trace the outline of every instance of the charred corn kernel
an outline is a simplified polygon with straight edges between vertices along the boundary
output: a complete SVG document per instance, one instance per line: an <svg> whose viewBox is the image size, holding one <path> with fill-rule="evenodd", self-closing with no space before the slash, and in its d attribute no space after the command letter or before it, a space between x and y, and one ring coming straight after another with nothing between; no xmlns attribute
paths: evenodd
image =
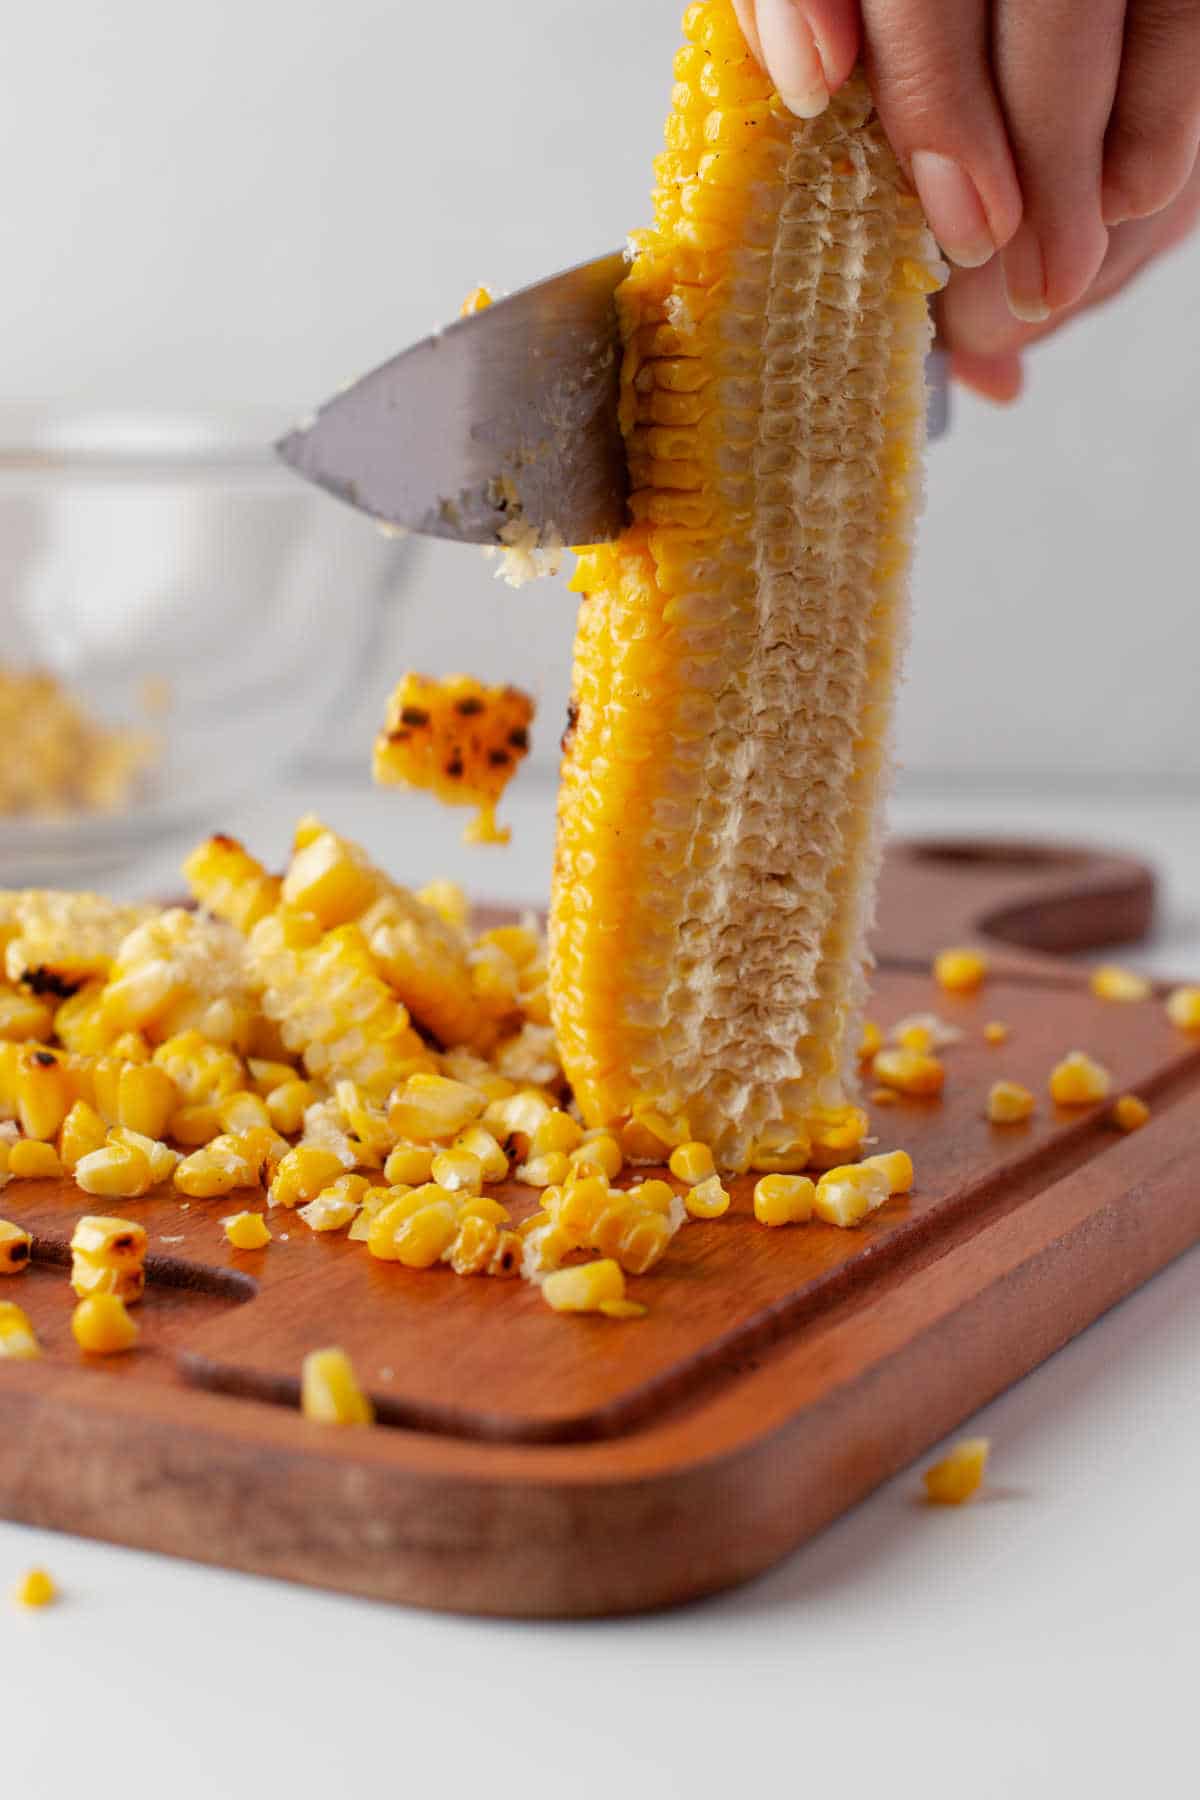
<svg viewBox="0 0 1200 1800"><path fill-rule="evenodd" d="M619 1264L610 1258L550 1273L542 1283L542 1295L548 1305L557 1312L586 1313L598 1311L603 1304L625 1299L625 1275Z"/></svg>
<svg viewBox="0 0 1200 1800"><path fill-rule="evenodd" d="M730 1209L731 1197L716 1174L692 1187L685 1197L685 1204L688 1215L694 1219L711 1220L723 1217Z"/></svg>
<svg viewBox="0 0 1200 1800"><path fill-rule="evenodd" d="M707 1145L695 1142L691 1142L675 1147L669 1158L670 1173L677 1179L693 1187L712 1178L716 1173L715 1163L711 1149Z"/></svg>
<svg viewBox="0 0 1200 1800"><path fill-rule="evenodd" d="M997 1125L1007 1125L1025 1122L1032 1116L1036 1108L1035 1097L1027 1088L1017 1083L1005 1080L996 1082L990 1089L987 1105L987 1116L990 1122Z"/></svg>
<svg viewBox="0 0 1200 1800"><path fill-rule="evenodd" d="M265 1101L271 1093L297 1078L297 1071L293 1065L286 1062L254 1057L247 1057L247 1066L254 1093Z"/></svg>
<svg viewBox="0 0 1200 1800"><path fill-rule="evenodd" d="M217 1108L223 1131L227 1133L238 1134L254 1129L272 1128L272 1121L266 1105L260 1095L247 1091L240 1091L227 1096L220 1101Z"/></svg>
<svg viewBox="0 0 1200 1800"><path fill-rule="evenodd" d="M179 1162L174 1172L175 1187L191 1199L221 1198L237 1189L258 1186L260 1177L260 1163L231 1138L218 1138Z"/></svg>
<svg viewBox="0 0 1200 1800"><path fill-rule="evenodd" d="M432 1159L431 1172L433 1181L449 1191L467 1195L478 1195L482 1193L483 1179L483 1169L479 1158L467 1151L451 1149L437 1153Z"/></svg>
<svg viewBox="0 0 1200 1800"><path fill-rule="evenodd" d="M531 1139L530 1156L537 1157L555 1153L570 1153L580 1146L583 1136L583 1129L570 1115L558 1109L551 1110L535 1129Z"/></svg>
<svg viewBox="0 0 1200 1800"><path fill-rule="evenodd" d="M66 1170L72 1173L82 1157L102 1147L107 1139L106 1127L96 1112L85 1101L75 1101L65 1119L59 1133L58 1146L59 1159Z"/></svg>
<svg viewBox="0 0 1200 1800"><path fill-rule="evenodd" d="M55 1015L43 1001L27 994L0 991L0 1038L12 1041L44 1040L50 1037L55 1027Z"/></svg>
<svg viewBox="0 0 1200 1800"><path fill-rule="evenodd" d="M940 1094L944 1086L945 1074L943 1065L932 1055L912 1050L898 1048L882 1050L874 1060L873 1071L878 1081L900 1093L921 1097L932 1097Z"/></svg>
<svg viewBox="0 0 1200 1800"><path fill-rule="evenodd" d="M182 1107L173 1113L168 1121L167 1135L186 1148L199 1148L209 1143L221 1134L223 1129L219 1109L215 1104L204 1103Z"/></svg>
<svg viewBox="0 0 1200 1800"><path fill-rule="evenodd" d="M493 1134L505 1149L523 1159L529 1155L534 1134L552 1109L543 1096L531 1089L526 1089L488 1104L482 1118L482 1125Z"/></svg>
<svg viewBox="0 0 1200 1800"><path fill-rule="evenodd" d="M884 1040L883 1032L878 1024L871 1020L867 1020L863 1023L858 1052L859 1060L868 1063L883 1046Z"/></svg>
<svg viewBox="0 0 1200 1800"><path fill-rule="evenodd" d="M605 1317L620 1320L631 1320L643 1318L648 1315L649 1308L641 1303L626 1299L601 1301L596 1310Z"/></svg>
<svg viewBox="0 0 1200 1800"><path fill-rule="evenodd" d="M509 1172L509 1163L504 1151L493 1135L481 1125L470 1126L455 1139L451 1149L468 1152L479 1161L483 1180L488 1183L506 1179ZM429 1170L418 1179L428 1179Z"/></svg>
<svg viewBox="0 0 1200 1800"><path fill-rule="evenodd" d="M161 1139L165 1134L169 1120L179 1105L179 1095L174 1083L164 1070L151 1064L140 1066L128 1064L119 1071L117 1095L117 1112L120 1125L152 1139Z"/></svg>
<svg viewBox="0 0 1200 1800"><path fill-rule="evenodd" d="M350 1359L342 1349L334 1347L309 1353L303 1360L301 1382L301 1409L305 1417L321 1424L339 1426L371 1426L374 1421L374 1409L368 1397L362 1392Z"/></svg>
<svg viewBox="0 0 1200 1800"><path fill-rule="evenodd" d="M293 1079L282 1083L266 1096L266 1108L270 1122L276 1130L288 1136L297 1134L303 1125L305 1111L317 1098L317 1092L311 1083L300 1079Z"/></svg>
<svg viewBox="0 0 1200 1800"><path fill-rule="evenodd" d="M459 1221L456 1208L448 1198L424 1206L398 1225L393 1236L395 1259L408 1268L423 1269L431 1267L447 1253L458 1233Z"/></svg>
<svg viewBox="0 0 1200 1800"><path fill-rule="evenodd" d="M761 1178L755 1186L753 1200L755 1217L761 1225L777 1227L808 1222L813 1214L816 1189L811 1179L799 1175L773 1174Z"/></svg>
<svg viewBox="0 0 1200 1800"><path fill-rule="evenodd" d="M431 1177L434 1154L432 1147L401 1142L390 1152L384 1166L384 1178L392 1186L418 1186L429 1181Z"/></svg>
<svg viewBox="0 0 1200 1800"><path fill-rule="evenodd" d="M17 1117L26 1136L46 1141L53 1139L61 1126L73 1101L67 1073L58 1054L40 1047L30 1047L20 1052L16 1087Z"/></svg>
<svg viewBox="0 0 1200 1800"><path fill-rule="evenodd" d="M1074 1050L1055 1067L1050 1076L1050 1093L1056 1104L1063 1106L1082 1106L1094 1104L1106 1099L1111 1091L1112 1079L1109 1072L1083 1052Z"/></svg>
<svg viewBox="0 0 1200 1800"><path fill-rule="evenodd" d="M150 1161L139 1148L118 1142L109 1141L102 1147L81 1157L76 1164L74 1172L76 1183L85 1192L93 1196L109 1198L138 1198L146 1194L154 1184Z"/></svg>
<svg viewBox="0 0 1200 1800"><path fill-rule="evenodd" d="M1166 1010L1171 1023L1179 1029L1189 1031L1200 1031L1200 987L1186 986L1173 990L1166 1003Z"/></svg>
<svg viewBox="0 0 1200 1800"><path fill-rule="evenodd" d="M224 1234L231 1247L244 1251L251 1251L263 1248L272 1241L272 1234L263 1214L252 1211L244 1211L226 1217L222 1222Z"/></svg>
<svg viewBox="0 0 1200 1800"><path fill-rule="evenodd" d="M844 1228L855 1228L872 1212L884 1205L891 1196L890 1177L881 1169L864 1163L831 1170L823 1175L817 1185L813 1206L814 1215L825 1223Z"/></svg>
<svg viewBox="0 0 1200 1800"><path fill-rule="evenodd" d="M92 1258L77 1250L73 1255L70 1280L73 1291L80 1300L98 1295L119 1297L126 1305L136 1304L143 1297L146 1281L144 1269L140 1266L120 1267Z"/></svg>
<svg viewBox="0 0 1200 1800"><path fill-rule="evenodd" d="M977 991L985 982L988 971L988 960L982 953L968 949L950 949L940 953L935 959L933 972L935 980L945 991L953 993L971 993Z"/></svg>
<svg viewBox="0 0 1200 1800"><path fill-rule="evenodd" d="M139 1329L135 1321L129 1316L124 1300L117 1294L94 1293L79 1302L72 1315L72 1332L80 1349L88 1353L102 1355L121 1353L132 1348L137 1341Z"/></svg>
<svg viewBox="0 0 1200 1800"><path fill-rule="evenodd" d="M22 1309L12 1302L0 1301L0 1360L32 1360L41 1356L41 1349L30 1321Z"/></svg>
<svg viewBox="0 0 1200 1800"><path fill-rule="evenodd" d="M888 1183L889 1195L896 1196L908 1194L914 1186L915 1174L911 1156L905 1151L899 1150L865 1158L860 1166L880 1172Z"/></svg>
<svg viewBox="0 0 1200 1800"><path fill-rule="evenodd" d="M624 1156L620 1145L615 1137L609 1133L590 1133L576 1150L570 1153L569 1159L572 1169L580 1173L587 1171L600 1174L610 1180L616 1179L624 1165Z"/></svg>
<svg viewBox="0 0 1200 1800"><path fill-rule="evenodd" d="M1098 998L1109 1001L1128 1003L1143 1001L1152 995L1151 983L1133 972L1114 965L1104 965L1095 969L1090 978L1091 991Z"/></svg>
<svg viewBox="0 0 1200 1800"><path fill-rule="evenodd" d="M500 1279L514 1279L520 1275L522 1270L524 1251L523 1241L517 1232L508 1228L500 1230L492 1256L486 1272L490 1277Z"/></svg>
<svg viewBox="0 0 1200 1800"><path fill-rule="evenodd" d="M15 1602L24 1608L39 1609L52 1605L58 1599L58 1591L52 1577L40 1567L27 1572L18 1583L14 1593Z"/></svg>
<svg viewBox="0 0 1200 1800"><path fill-rule="evenodd" d="M227 922L245 935L258 921L278 905L282 883L273 877L233 838L219 834L198 847L184 862L183 873L194 897L207 912Z"/></svg>
<svg viewBox="0 0 1200 1800"><path fill-rule="evenodd" d="M63 1173L63 1165L53 1144L32 1139L24 1139L12 1144L8 1156L8 1173L12 1179L43 1179L57 1177Z"/></svg>
<svg viewBox="0 0 1200 1800"><path fill-rule="evenodd" d="M279 1162L269 1189L269 1199L272 1207L294 1208L315 1198L321 1191L347 1172L341 1156L333 1151L313 1146L300 1145L288 1152Z"/></svg>
<svg viewBox="0 0 1200 1800"><path fill-rule="evenodd" d="M544 1155L532 1156L514 1170L514 1178L528 1186L536 1188L547 1188L565 1181L570 1171L570 1166L566 1154L559 1150Z"/></svg>
<svg viewBox="0 0 1200 1800"><path fill-rule="evenodd" d="M0 1277L22 1273L29 1265L32 1253L32 1237L30 1233L10 1221L0 1219Z"/></svg>
<svg viewBox="0 0 1200 1800"><path fill-rule="evenodd" d="M984 1038L989 1044L997 1046L1005 1044L1008 1040L1011 1034L1009 1026L1002 1022L994 1021L988 1023L984 1029Z"/></svg>
<svg viewBox="0 0 1200 1800"><path fill-rule="evenodd" d="M982 1485L990 1452L990 1440L984 1438L962 1439L946 1457L926 1471L923 1477L927 1500L933 1504L958 1505L969 1500Z"/></svg>
<svg viewBox="0 0 1200 1800"><path fill-rule="evenodd" d="M1119 1130L1128 1133L1138 1130L1147 1124L1151 1116L1150 1108L1138 1097L1131 1095L1121 1096L1115 1103L1112 1112L1113 1122Z"/></svg>
<svg viewBox="0 0 1200 1800"><path fill-rule="evenodd" d="M530 698L513 687L488 687L468 676L456 675L440 681L408 672L389 699L384 729L375 741L374 774L377 783L429 790L447 805L475 805L480 812L467 837L468 842L507 842L510 834L495 827L494 809L529 750L534 706Z"/></svg>
<svg viewBox="0 0 1200 1800"><path fill-rule="evenodd" d="M122 1268L136 1268L145 1260L148 1246L147 1232L139 1223L118 1217L86 1214L77 1221L70 1243L71 1251L84 1253L96 1263Z"/></svg>
<svg viewBox="0 0 1200 1800"><path fill-rule="evenodd" d="M388 1122L398 1136L408 1140L449 1141L480 1117L488 1103L472 1087L440 1076L418 1073L410 1077L388 1105Z"/></svg>
<svg viewBox="0 0 1200 1800"><path fill-rule="evenodd" d="M184 1105L213 1104L244 1086L244 1070L241 1058L230 1049L208 1042L197 1029L189 1029L176 1034L157 1046L152 1061L173 1080Z"/></svg>

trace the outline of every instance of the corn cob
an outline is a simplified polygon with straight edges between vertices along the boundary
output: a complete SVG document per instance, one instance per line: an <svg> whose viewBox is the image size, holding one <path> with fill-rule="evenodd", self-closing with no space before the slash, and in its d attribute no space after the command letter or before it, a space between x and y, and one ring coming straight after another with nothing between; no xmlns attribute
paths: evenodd
<svg viewBox="0 0 1200 1800"><path fill-rule="evenodd" d="M511 833L496 826L495 807L527 754L534 704L528 696L513 687L487 687L467 675L454 675L440 681L408 672L397 686L388 704L385 727L375 742L374 779L382 785L399 785L429 790L447 805L477 805L480 811L465 833L466 842L507 843Z"/></svg>
<svg viewBox="0 0 1200 1800"><path fill-rule="evenodd" d="M589 1125L621 1121L646 1108L682 1117L726 1169L802 1157L814 1113L837 1112L853 1095L891 706L905 634L907 577L925 419L923 364L931 333L926 298L944 279L933 241L875 117L864 79L855 76L818 121L796 121L747 53L729 0L689 6L665 153L657 164L656 227L635 237L633 268L618 297L624 343L623 417L632 477L632 525L618 542L583 553L574 586L584 596L564 764L551 933L551 1004L564 1066Z"/></svg>

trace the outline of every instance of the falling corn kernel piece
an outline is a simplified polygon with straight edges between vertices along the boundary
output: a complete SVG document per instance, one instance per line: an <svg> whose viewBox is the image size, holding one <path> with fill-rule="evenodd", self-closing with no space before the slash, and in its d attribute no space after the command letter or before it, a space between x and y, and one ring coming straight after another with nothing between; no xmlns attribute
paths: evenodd
<svg viewBox="0 0 1200 1800"><path fill-rule="evenodd" d="M72 1315L72 1331L79 1348L86 1353L101 1355L118 1354L133 1349L139 1334L139 1327L127 1312L125 1302L118 1294L94 1293L79 1302Z"/></svg>
<svg viewBox="0 0 1200 1800"><path fill-rule="evenodd" d="M992 1124L1007 1125L1025 1122L1033 1115L1036 1107L1035 1097L1028 1089L1020 1084L1006 1080L996 1082L990 1089L986 1111L987 1117Z"/></svg>
<svg viewBox="0 0 1200 1800"><path fill-rule="evenodd" d="M1166 1003L1166 1010L1171 1023L1179 1029L1189 1031L1200 1031L1200 987L1186 986L1172 991Z"/></svg>
<svg viewBox="0 0 1200 1800"><path fill-rule="evenodd" d="M1132 1003L1146 1000L1152 995L1151 983L1137 974L1114 965L1106 965L1097 968L1092 974L1090 980L1091 991L1097 997L1104 1000L1123 1003Z"/></svg>
<svg viewBox="0 0 1200 1800"><path fill-rule="evenodd" d="M1083 1106L1097 1103L1107 1098L1111 1090L1112 1078L1108 1071L1082 1051L1073 1051L1051 1073L1049 1085L1052 1098L1060 1106Z"/></svg>
<svg viewBox="0 0 1200 1800"><path fill-rule="evenodd" d="M1115 1102L1112 1111L1112 1120L1116 1127L1123 1132L1130 1133L1142 1128L1149 1120L1151 1116L1150 1108L1138 1097L1131 1095L1124 1095Z"/></svg>
<svg viewBox="0 0 1200 1800"><path fill-rule="evenodd" d="M994 1021L988 1023L984 1029L983 1036L989 1044L997 1046L1007 1043L1011 1034L1009 1026L1002 1022Z"/></svg>
<svg viewBox="0 0 1200 1800"><path fill-rule="evenodd" d="M342 1426L368 1426L374 1423L374 1411L370 1400L361 1390L349 1357L341 1348L333 1347L308 1353L303 1361L301 1383L301 1410L306 1418L323 1424Z"/></svg>
<svg viewBox="0 0 1200 1800"><path fill-rule="evenodd" d="M988 961L982 953L968 949L950 949L942 952L935 958L933 971L935 980L945 991L953 993L972 993L981 988L986 979L988 971Z"/></svg>
<svg viewBox="0 0 1200 1800"><path fill-rule="evenodd" d="M403 677L389 701L384 731L376 738L374 772L376 783L430 790L446 805L477 805L480 814L465 833L467 842L507 843L510 835L495 824L495 808L529 750L534 704L530 697L514 687L487 687L469 676L458 675L439 680L411 673Z"/></svg>
<svg viewBox="0 0 1200 1800"><path fill-rule="evenodd" d="M990 1440L983 1438L963 1439L953 1447L948 1456L925 1472L923 1478L927 1499L930 1503L942 1505L960 1505L971 1499L982 1485L990 1452Z"/></svg>
<svg viewBox="0 0 1200 1800"><path fill-rule="evenodd" d="M903 1094L919 1097L933 1097L939 1095L944 1087L945 1073L943 1066L934 1055L913 1050L897 1048L881 1051L874 1060L873 1070L878 1082Z"/></svg>
<svg viewBox="0 0 1200 1800"><path fill-rule="evenodd" d="M256 1211L245 1211L225 1217L222 1222L225 1237L233 1248L244 1251L261 1249L272 1241L272 1234L264 1216Z"/></svg>
<svg viewBox="0 0 1200 1800"><path fill-rule="evenodd" d="M40 1568L35 1568L28 1571L19 1582L14 1592L14 1597L18 1605L31 1609L39 1609L52 1605L58 1598L58 1589L48 1572Z"/></svg>
<svg viewBox="0 0 1200 1800"><path fill-rule="evenodd" d="M649 1308L642 1303L626 1299L602 1301L597 1309L604 1317L629 1320L644 1318L648 1314Z"/></svg>
<svg viewBox="0 0 1200 1800"><path fill-rule="evenodd" d="M487 286L481 284L471 291L464 300L460 309L460 317L464 318L473 316L485 310L494 304L494 296Z"/></svg>

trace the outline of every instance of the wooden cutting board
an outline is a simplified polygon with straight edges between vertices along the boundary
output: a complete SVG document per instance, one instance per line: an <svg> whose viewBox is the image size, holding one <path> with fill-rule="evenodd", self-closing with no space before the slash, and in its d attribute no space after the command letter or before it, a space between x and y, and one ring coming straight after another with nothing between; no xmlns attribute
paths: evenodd
<svg viewBox="0 0 1200 1800"><path fill-rule="evenodd" d="M913 1011L935 1010L967 1034L948 1054L944 1102L907 1101L874 1114L881 1146L911 1149L918 1187L850 1234L819 1225L769 1233L753 1225L747 1181L725 1221L685 1228L661 1269L632 1286L652 1310L637 1323L556 1317L528 1286L410 1272L276 1213L276 1242L254 1255L230 1251L218 1223L231 1201L124 1203L150 1230L149 1283L137 1353L105 1361L82 1357L72 1344L66 1244L83 1201L69 1183L10 1183L0 1211L35 1231L35 1264L3 1289L30 1312L48 1353L41 1363L0 1366L0 1514L26 1522L388 1600L466 1612L540 1616L604 1615L668 1605L726 1587L761 1572L883 1482L1200 1237L1195 1147L1200 1130L1200 1041L1172 1030L1160 1004L1112 1005L1093 999L1082 975L1041 953L1103 946L1144 935L1153 909L1154 879L1141 865L1080 850L950 842L893 848L884 880L874 1015L884 1026ZM1046 1098L1028 1126L993 1128L982 1117L985 1090L1000 1075L1024 1081L1043 1097L1051 1064L1075 1047L1088 1049L1155 1108L1148 1128L1124 1138L1097 1112L1058 1113ZM307 1423L296 1410L298 1365L308 1348L344 1344L377 1402L380 1429L339 1432ZM927 970L936 949L974 939L990 945L995 973L981 996L955 999L936 992ZM981 1037L991 1018L1012 1027L1003 1049Z"/></svg>

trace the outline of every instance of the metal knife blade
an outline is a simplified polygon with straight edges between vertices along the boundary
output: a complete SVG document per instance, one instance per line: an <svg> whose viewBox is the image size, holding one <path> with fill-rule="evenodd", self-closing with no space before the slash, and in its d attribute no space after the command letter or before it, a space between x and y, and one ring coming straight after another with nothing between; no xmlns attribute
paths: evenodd
<svg viewBox="0 0 1200 1800"><path fill-rule="evenodd" d="M596 544L617 536L627 521L628 468L618 420L620 358L614 295L629 266L623 253L614 253L551 278L447 327L347 387L277 445L278 455L305 477L388 525L455 541L497 545L508 527L522 524L569 544ZM930 363L930 436L941 435L947 425L948 383L943 359L936 352Z"/></svg>

